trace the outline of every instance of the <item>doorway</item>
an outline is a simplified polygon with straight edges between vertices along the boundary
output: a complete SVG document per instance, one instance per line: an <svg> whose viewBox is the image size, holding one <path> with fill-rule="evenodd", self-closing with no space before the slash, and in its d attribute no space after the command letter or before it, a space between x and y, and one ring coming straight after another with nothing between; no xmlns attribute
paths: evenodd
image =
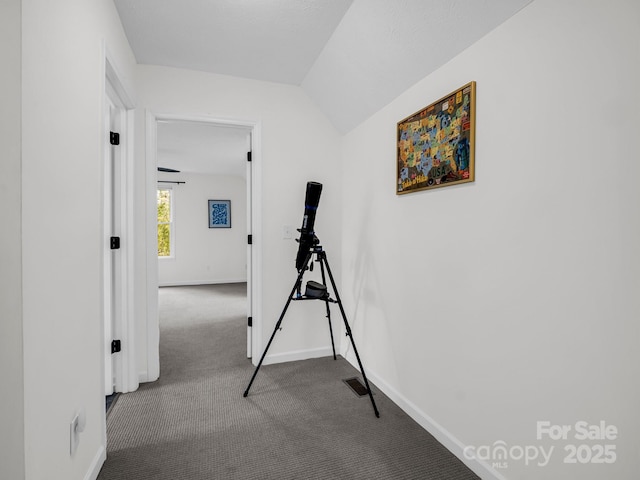
<svg viewBox="0 0 640 480"><path fill-rule="evenodd" d="M235 203L245 205L245 219L241 216L244 226L234 225L226 232L217 232L228 235L235 226L238 233L243 231L242 242L245 246L245 279L247 287L247 357L256 358L260 325L258 316L260 301L260 289L256 281L259 277L260 253L255 244L259 236L260 198L260 122L220 119L204 116L156 115L147 112L147 256L147 293L148 319L147 324L149 381L159 377L159 333L158 288L161 284L157 243L158 239L157 192L160 185L170 186L177 202L186 190L180 182L201 170L210 174L216 170L215 159L210 156L201 169L190 162L170 164L159 148L163 143L166 127L170 125L191 131L206 130L214 133L219 143L225 143L225 137L234 137L236 141L234 173L238 175L238 168L242 168L242 174L246 187L246 196L243 202L231 202L232 216ZM197 207L197 215L201 215L202 222L207 222L204 211L207 207L205 198L203 205ZM238 166L238 135L244 136L240 162ZM177 231L175 240L179 245L181 232ZM199 283L183 280L183 285ZM217 200L226 200L212 196Z"/></svg>

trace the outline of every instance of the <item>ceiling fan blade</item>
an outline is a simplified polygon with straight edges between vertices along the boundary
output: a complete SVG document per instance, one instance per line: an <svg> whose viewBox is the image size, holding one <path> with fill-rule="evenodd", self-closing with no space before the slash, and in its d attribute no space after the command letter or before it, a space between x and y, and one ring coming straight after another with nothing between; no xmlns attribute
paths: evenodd
<svg viewBox="0 0 640 480"><path fill-rule="evenodd" d="M174 169L162 167L157 167L157 169L159 172L176 173L180 173L180 171Z"/></svg>

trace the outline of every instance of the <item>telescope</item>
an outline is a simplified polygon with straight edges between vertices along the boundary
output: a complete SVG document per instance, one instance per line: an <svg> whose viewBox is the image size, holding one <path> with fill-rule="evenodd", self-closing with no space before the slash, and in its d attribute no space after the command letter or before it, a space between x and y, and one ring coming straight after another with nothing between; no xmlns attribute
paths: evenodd
<svg viewBox="0 0 640 480"><path fill-rule="evenodd" d="M315 234L314 229L315 218L322 190L322 184L317 182L309 181L306 186L305 205L302 226L297 230L301 233L299 241L299 247L296 259L296 269L299 271L305 268L307 257L312 248L318 244L318 239Z"/></svg>
<svg viewBox="0 0 640 480"><path fill-rule="evenodd" d="M361 361L353 337L325 252L314 232L315 217L322 189L322 183L310 181L306 185L305 207L302 225L300 229L299 247L296 258L297 278L271 336L263 352L259 362L243 395L247 397L251 387L273 341L276 334L281 328L282 321L292 301L319 300L325 303L334 360L337 360L329 304L333 303L338 305L343 319L346 334L350 339L364 382L364 386L360 385L369 395L376 417L380 416ZM302 279L307 269L313 270L313 255L320 266L322 283L311 281L307 282L305 294L302 296L301 289ZM331 284L335 297L333 299L327 288L327 278L325 271Z"/></svg>

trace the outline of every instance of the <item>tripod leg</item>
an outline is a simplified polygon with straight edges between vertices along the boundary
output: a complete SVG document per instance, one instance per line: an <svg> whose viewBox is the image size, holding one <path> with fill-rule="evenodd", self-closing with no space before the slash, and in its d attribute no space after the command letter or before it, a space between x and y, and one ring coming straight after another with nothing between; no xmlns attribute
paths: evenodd
<svg viewBox="0 0 640 480"><path fill-rule="evenodd" d="M247 397L250 389L263 362L270 346L277 332L280 328L283 319L296 291L298 291L307 265L311 258L312 254L311 251L307 257L304 268L300 270L296 281L283 310L277 322L273 332L262 355L260 360L243 395L245 397Z"/></svg>
<svg viewBox="0 0 640 480"><path fill-rule="evenodd" d="M282 313L276 325L268 343L255 370L247 387L242 396L247 397L250 389L255 378L262 364L270 346L276 334L280 327L280 325L288 307L291 300L291 296L286 304Z"/></svg>
<svg viewBox="0 0 640 480"><path fill-rule="evenodd" d="M325 303L330 333L331 341L332 343L333 357L335 361L337 359L336 355L334 339L332 328L331 316L330 311L329 301L325 299ZM323 257L325 252L323 252L318 255L320 258L320 262L322 281L323 284L326 285L325 271Z"/></svg>
<svg viewBox="0 0 640 480"><path fill-rule="evenodd" d="M322 260L324 261L336 298L344 323L347 334L349 337L354 350L355 355L367 389L376 417L380 416L367 379L366 374L356 347L350 327L348 323L344 309L330 268L325 253L323 252Z"/></svg>

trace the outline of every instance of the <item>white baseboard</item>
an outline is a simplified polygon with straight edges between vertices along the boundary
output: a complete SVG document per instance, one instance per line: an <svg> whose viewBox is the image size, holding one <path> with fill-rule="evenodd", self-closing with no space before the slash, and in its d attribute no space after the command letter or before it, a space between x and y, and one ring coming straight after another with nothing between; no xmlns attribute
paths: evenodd
<svg viewBox="0 0 640 480"><path fill-rule="evenodd" d="M448 431L404 396L375 373L365 367L365 372L368 378L371 382L423 428L428 431L431 435L477 475L484 480L508 480L485 462L477 459L468 459L464 454L465 445ZM359 371L357 362L355 358L346 358ZM385 412L380 412L382 416Z"/></svg>
<svg viewBox="0 0 640 480"><path fill-rule="evenodd" d="M263 361L263 365L273 364L317 358L334 355L331 346L308 350L301 350L282 353L267 355Z"/></svg>
<svg viewBox="0 0 640 480"><path fill-rule="evenodd" d="M101 445L92 462L83 480L96 480L103 465L106 460L106 451L104 445Z"/></svg>
<svg viewBox="0 0 640 480"><path fill-rule="evenodd" d="M184 286L210 285L222 284L235 283L246 283L248 279L235 279L213 280L206 280L196 281L198 280L190 281L180 281L160 282L158 287Z"/></svg>

